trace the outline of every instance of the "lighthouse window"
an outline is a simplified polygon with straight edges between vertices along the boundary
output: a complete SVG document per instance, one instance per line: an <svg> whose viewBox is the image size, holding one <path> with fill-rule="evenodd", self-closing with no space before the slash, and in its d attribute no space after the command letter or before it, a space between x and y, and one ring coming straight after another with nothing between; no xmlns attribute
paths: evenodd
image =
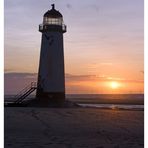
<svg viewBox="0 0 148 148"><path fill-rule="evenodd" d="M61 18L52 18L44 17L43 22L45 24L51 24L55 25L53 24L58 25L62 25L63 21L63 19Z"/></svg>
<svg viewBox="0 0 148 148"><path fill-rule="evenodd" d="M47 23L48 19L47 17L44 17L43 22L44 24Z"/></svg>

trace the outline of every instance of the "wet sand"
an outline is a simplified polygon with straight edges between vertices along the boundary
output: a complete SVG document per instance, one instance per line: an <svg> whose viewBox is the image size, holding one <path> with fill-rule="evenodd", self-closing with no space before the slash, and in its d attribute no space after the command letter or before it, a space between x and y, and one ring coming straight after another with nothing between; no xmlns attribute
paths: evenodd
<svg viewBox="0 0 148 148"><path fill-rule="evenodd" d="M5 140L5 148L144 148L144 111L135 111L113 110L98 109L88 108L30 108L16 107L18 108L10 107L6 107L5 110Z"/></svg>

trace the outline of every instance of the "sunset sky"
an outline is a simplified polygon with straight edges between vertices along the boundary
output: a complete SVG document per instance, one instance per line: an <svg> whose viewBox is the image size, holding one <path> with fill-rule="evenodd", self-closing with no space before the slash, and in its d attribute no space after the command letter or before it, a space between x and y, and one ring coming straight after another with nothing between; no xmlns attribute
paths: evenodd
<svg viewBox="0 0 148 148"><path fill-rule="evenodd" d="M77 0L44 0L40 1L32 0L5 0L5 5L4 9L5 17L5 32L4 36L5 42L4 56L5 60L5 94L12 94L18 92L32 81L36 81L37 77L41 39L41 34L38 30L38 25L42 23L43 15L48 9L51 9L51 4L55 2L55 8L63 14L65 24L67 25L67 31L64 35L65 72L66 82L66 93L143 93L144 61L144 11L144 4L143 0L87 0L83 1Z"/></svg>

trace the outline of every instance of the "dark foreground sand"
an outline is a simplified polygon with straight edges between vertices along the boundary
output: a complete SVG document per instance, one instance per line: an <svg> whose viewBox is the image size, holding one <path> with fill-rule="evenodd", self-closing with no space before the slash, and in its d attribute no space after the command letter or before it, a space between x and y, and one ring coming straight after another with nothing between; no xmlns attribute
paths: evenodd
<svg viewBox="0 0 148 148"><path fill-rule="evenodd" d="M143 148L144 146L144 112L142 111L129 111L109 110L85 108L72 108L62 109L40 108L25 108L21 107L15 108L6 107L5 110L5 148Z"/></svg>

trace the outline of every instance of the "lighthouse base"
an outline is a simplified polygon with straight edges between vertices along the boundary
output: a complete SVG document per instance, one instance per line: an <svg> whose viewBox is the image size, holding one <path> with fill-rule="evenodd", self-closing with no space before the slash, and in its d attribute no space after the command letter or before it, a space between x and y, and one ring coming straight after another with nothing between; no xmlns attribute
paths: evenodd
<svg viewBox="0 0 148 148"><path fill-rule="evenodd" d="M65 92L49 92L51 93L47 92L49 93L45 92L44 93L42 92L39 93L39 91L36 96L36 97L38 104L38 105L45 106L57 106L58 107L63 105L65 101Z"/></svg>

